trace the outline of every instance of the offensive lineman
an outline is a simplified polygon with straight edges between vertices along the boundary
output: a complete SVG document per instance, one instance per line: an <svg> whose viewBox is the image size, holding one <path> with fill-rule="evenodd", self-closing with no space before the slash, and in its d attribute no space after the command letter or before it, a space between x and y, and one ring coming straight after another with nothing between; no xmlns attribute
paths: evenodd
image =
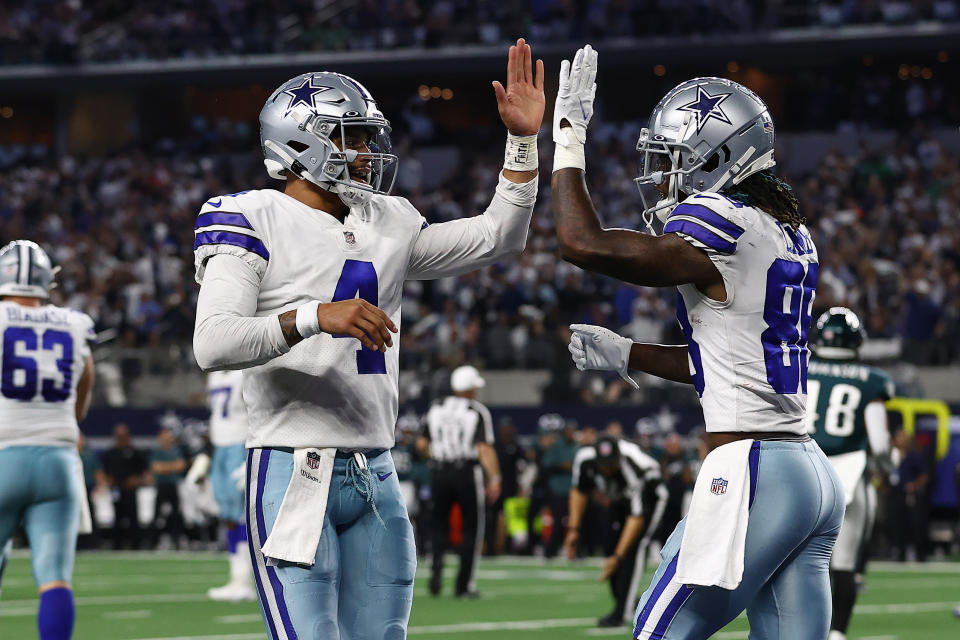
<svg viewBox="0 0 960 640"><path fill-rule="evenodd" d="M833 596L833 612L829 640L844 640L857 596L856 572L863 570L862 563L876 515L876 493L868 479L868 452L876 458L889 455L890 444L885 401L893 396L893 383L884 371L859 363L859 351L864 339L862 326L856 314L847 308L833 307L821 315L816 324L816 332L811 346L815 357L809 361L808 380L807 430L820 446L838 473L844 489L846 508L844 519L831 559L830 572Z"/></svg>
<svg viewBox="0 0 960 640"><path fill-rule="evenodd" d="M241 371L212 371L207 378L208 404L211 410L209 434L213 450L210 472L213 491L218 506L220 519L224 525L229 558L230 578L226 585L208 590L207 594L212 600L225 601L251 601L256 599L256 593L253 587L244 515L244 487L246 456L245 442L248 428L246 407L243 400L242 389L243 376Z"/></svg>
<svg viewBox="0 0 960 640"><path fill-rule="evenodd" d="M18 525L23 524L31 547L34 578L38 586L40 598L37 621L40 640L68 640L72 635L75 613L71 583L78 531L86 504L82 468L77 452L78 424L87 415L95 373L90 344L96 339L91 318L83 313L46 303L56 272L44 250L31 241L17 240L0 249L0 314L2 378L0 390L0 549L5 549Z"/></svg>
<svg viewBox="0 0 960 640"><path fill-rule="evenodd" d="M398 332L403 281L453 276L482 267L523 249L537 191L536 137L544 112L542 61L533 66L530 47L521 39L509 51L507 87L494 83L500 115L509 132L504 168L490 206L483 215L430 226L405 199L388 196L395 157L389 153L389 126L369 92L352 78L331 72L306 73L285 83L269 97L260 115L262 145L269 174L287 179L284 191L263 190L216 197L205 203L196 222L196 279L201 283L194 340L196 357L203 370L244 369L244 398L248 407L247 524L259 600L271 639L405 638L412 597L416 559L411 529L391 457L398 404L398 352L392 334Z"/></svg>
<svg viewBox="0 0 960 640"><path fill-rule="evenodd" d="M641 189L648 225L656 212L665 222L663 236L601 227L585 185L583 144L593 107L597 54L589 45L562 64L553 135L557 143L552 186L554 212L562 257L579 266L639 285L678 288L678 318L688 344L671 346L635 343L601 327L574 324L570 347L577 368L619 371L626 379L628 367L694 386L701 400L711 453L704 459L688 514L671 535L662 552L663 560L638 607L633 637L642 640L704 640L746 609L753 636L797 640L824 640L830 620L829 557L842 521L844 504L839 480L823 453L805 432L807 333L818 268L817 253L788 186L773 174L774 125L764 102L750 90L728 79L698 78L677 85L656 106L638 144L644 166L637 183L656 187L661 199L649 205Z"/></svg>

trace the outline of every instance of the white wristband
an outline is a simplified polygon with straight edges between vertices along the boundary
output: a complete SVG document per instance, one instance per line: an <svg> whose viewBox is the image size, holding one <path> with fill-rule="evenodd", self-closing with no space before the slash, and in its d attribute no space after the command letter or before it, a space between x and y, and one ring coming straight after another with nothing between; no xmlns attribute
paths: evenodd
<svg viewBox="0 0 960 640"><path fill-rule="evenodd" d="M521 136L517 136L509 132L508 134L505 151L504 169L515 171L536 171L538 167L537 135Z"/></svg>
<svg viewBox="0 0 960 640"><path fill-rule="evenodd" d="M553 168L554 172L564 168L577 168L585 171L585 160L584 145L578 142L572 134L567 137L574 142L568 145L555 144L555 148Z"/></svg>
<svg viewBox="0 0 960 640"><path fill-rule="evenodd" d="M314 300L298 307L296 315L296 327L298 332L304 339L320 333L318 313L318 308L320 304L319 300Z"/></svg>

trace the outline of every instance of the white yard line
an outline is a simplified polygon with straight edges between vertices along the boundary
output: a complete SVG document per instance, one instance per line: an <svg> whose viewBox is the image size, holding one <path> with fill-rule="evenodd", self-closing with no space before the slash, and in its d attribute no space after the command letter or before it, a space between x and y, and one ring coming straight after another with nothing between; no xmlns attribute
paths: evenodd
<svg viewBox="0 0 960 640"><path fill-rule="evenodd" d="M263 631L258 633L229 634L211 635L165 637L147 638L132 638L127 640L264 640L265 636Z"/></svg>
<svg viewBox="0 0 960 640"><path fill-rule="evenodd" d="M536 630L552 628L578 627L596 624L596 618L565 618L559 619L508 621L460 623L456 624L417 626L409 627L408 634L413 635L422 635L448 633L486 631L521 630Z"/></svg>
<svg viewBox="0 0 960 640"><path fill-rule="evenodd" d="M215 621L221 624L231 624L255 622L263 620L262 615L258 613L256 614L243 614L220 616L214 619Z"/></svg>
<svg viewBox="0 0 960 640"><path fill-rule="evenodd" d="M854 610L855 614L864 615L889 614L903 614L922 613L942 611L949 611L958 605L956 601L942 602L905 604L869 604L857 605Z"/></svg>
<svg viewBox="0 0 960 640"><path fill-rule="evenodd" d="M105 619L119 620L134 619L140 619L152 616L152 611L147 609L141 610L119 611L112 611L103 613L102 616Z"/></svg>
<svg viewBox="0 0 960 640"><path fill-rule="evenodd" d="M78 606L92 606L126 604L176 603L187 602L206 602L206 593L181 594L148 594L109 596L77 596L74 603ZM0 601L0 616L3 616L8 607L36 607L38 601L34 599L25 599L23 600L8 600Z"/></svg>

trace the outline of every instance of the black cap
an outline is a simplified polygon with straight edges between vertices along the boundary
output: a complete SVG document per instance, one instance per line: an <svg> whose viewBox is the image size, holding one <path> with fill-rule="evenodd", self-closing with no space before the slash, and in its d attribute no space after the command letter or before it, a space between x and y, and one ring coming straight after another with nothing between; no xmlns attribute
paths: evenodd
<svg viewBox="0 0 960 640"><path fill-rule="evenodd" d="M601 436L594 445L597 453L596 461L601 465L610 465L618 463L620 455L617 439L610 436Z"/></svg>

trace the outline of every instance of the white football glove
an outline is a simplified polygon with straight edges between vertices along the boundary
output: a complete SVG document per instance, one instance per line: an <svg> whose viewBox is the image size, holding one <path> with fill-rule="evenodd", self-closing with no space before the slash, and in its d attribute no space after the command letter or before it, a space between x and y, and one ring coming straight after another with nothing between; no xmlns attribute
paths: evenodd
<svg viewBox="0 0 960 640"><path fill-rule="evenodd" d="M628 367L632 341L608 329L599 326L582 324L572 324L570 328L572 333L568 349L571 353L574 364L581 371L588 370L616 371L622 378L630 383L635 389L639 389L639 385L628 375Z"/></svg>
<svg viewBox="0 0 960 640"><path fill-rule="evenodd" d="M553 123L553 139L555 143L565 146L571 144L567 132L561 130L561 122L568 121L579 143L585 143L587 127L592 116L596 87L597 59L599 54L588 44L576 52L572 66L568 60L563 60L561 64L558 95L555 104Z"/></svg>

